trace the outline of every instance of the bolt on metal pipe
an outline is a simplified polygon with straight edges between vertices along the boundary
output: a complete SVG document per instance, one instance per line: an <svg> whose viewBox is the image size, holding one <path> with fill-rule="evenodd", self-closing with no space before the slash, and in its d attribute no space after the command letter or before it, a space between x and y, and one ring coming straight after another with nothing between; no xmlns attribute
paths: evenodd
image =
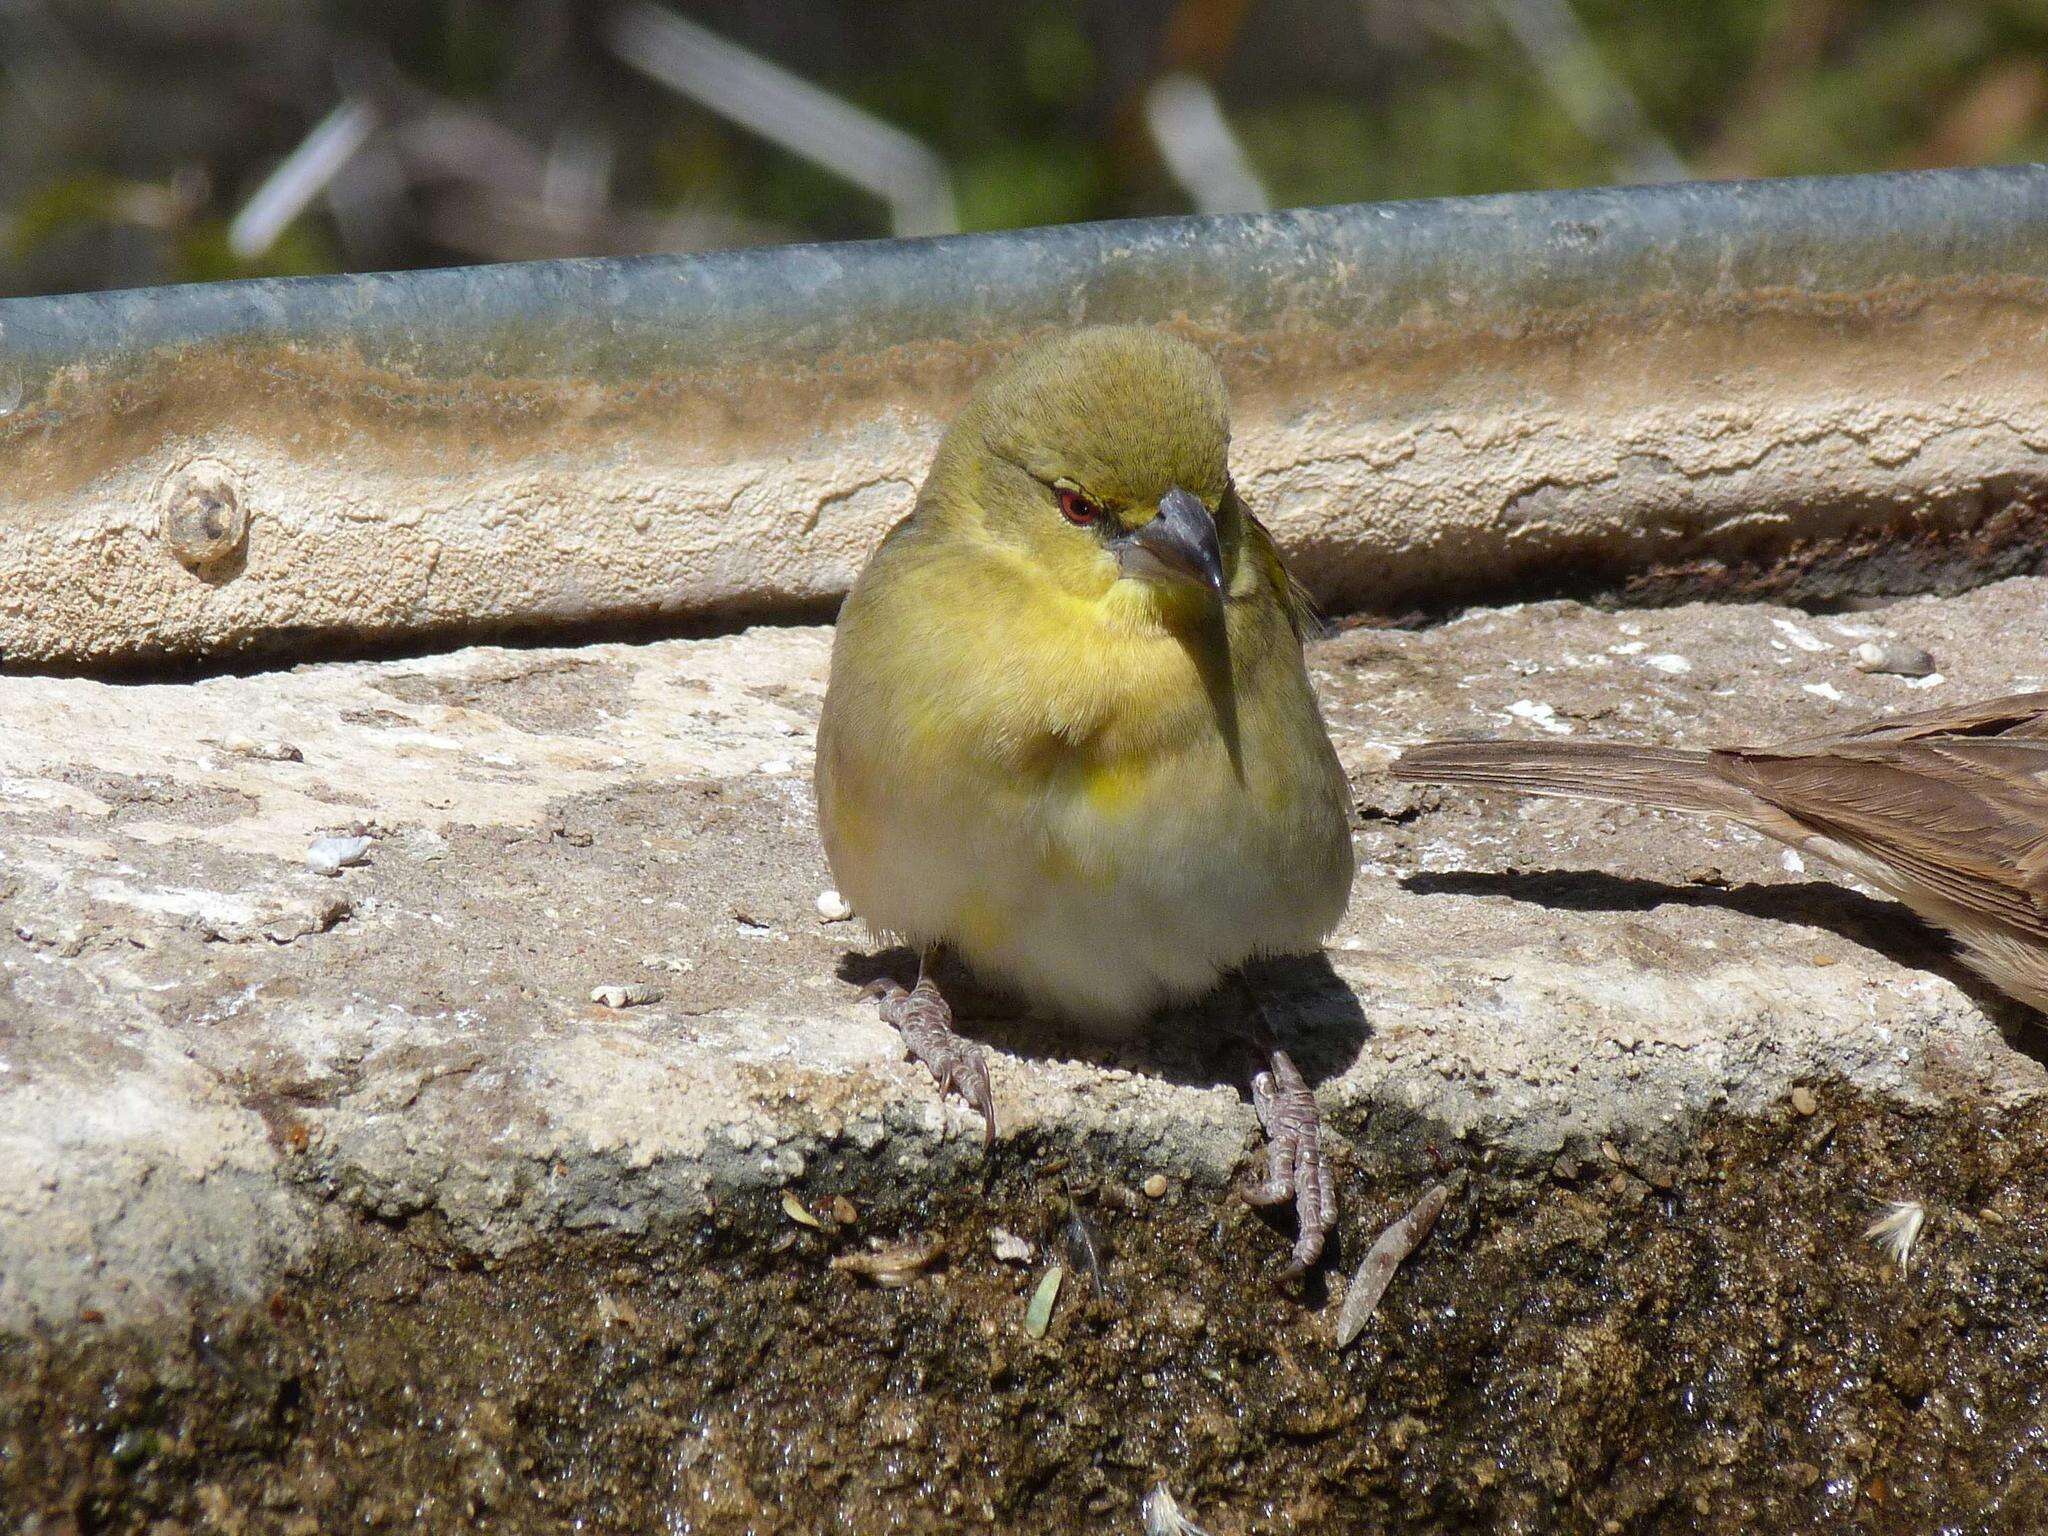
<svg viewBox="0 0 2048 1536"><path fill-rule="evenodd" d="M1236 477L1326 606L1396 614L1500 594L1788 591L1818 598L1954 583L2037 559L2048 437L2048 169L2026 167L1780 182L1693 184L1113 223L960 237L200 286L0 302L0 649L9 665L97 669L252 651L284 654L671 615L703 622L829 612L880 531L908 510L938 429L977 375L1030 337L1089 321L1172 325L1215 353L1234 389ZM235 548L195 563L188 545L215 524Z"/></svg>

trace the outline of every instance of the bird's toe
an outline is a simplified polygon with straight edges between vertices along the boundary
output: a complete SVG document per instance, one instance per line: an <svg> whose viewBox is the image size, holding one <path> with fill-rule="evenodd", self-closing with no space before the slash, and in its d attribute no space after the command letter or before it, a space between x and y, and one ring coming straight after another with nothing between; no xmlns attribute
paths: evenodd
<svg viewBox="0 0 2048 1536"><path fill-rule="evenodd" d="M1321 1117L1311 1090L1284 1051L1273 1051L1273 1070L1259 1072L1252 1083L1254 1108L1268 1139L1266 1177L1241 1185L1240 1195L1248 1204L1263 1207L1295 1202L1299 1235L1280 1278L1293 1279L1314 1266L1320 1259L1338 1213L1334 1176L1322 1145Z"/></svg>

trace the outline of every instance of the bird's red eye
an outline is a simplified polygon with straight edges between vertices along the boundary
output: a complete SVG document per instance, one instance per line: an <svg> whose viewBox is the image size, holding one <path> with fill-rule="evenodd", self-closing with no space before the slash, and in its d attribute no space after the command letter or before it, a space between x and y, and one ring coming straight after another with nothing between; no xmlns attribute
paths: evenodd
<svg viewBox="0 0 2048 1536"><path fill-rule="evenodd" d="M1089 526L1099 521L1102 515L1102 508L1079 491L1062 488L1057 491L1061 513L1069 522L1078 526Z"/></svg>

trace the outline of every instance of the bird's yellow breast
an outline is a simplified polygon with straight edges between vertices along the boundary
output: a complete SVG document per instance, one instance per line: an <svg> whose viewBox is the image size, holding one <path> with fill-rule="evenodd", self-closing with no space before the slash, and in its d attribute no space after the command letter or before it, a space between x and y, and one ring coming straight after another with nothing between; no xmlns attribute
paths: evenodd
<svg viewBox="0 0 2048 1536"><path fill-rule="evenodd" d="M1085 1018L1139 1018L1163 1001L1195 994L1252 953L1311 949L1340 915L1351 872L1344 789L1283 609L1257 587L1187 624L1139 582L1120 582L1095 600L1038 588L1030 573L995 559L895 558L885 545L842 613L819 749L819 812L838 887L877 930L916 944L949 943L980 971L1059 1011Z"/></svg>

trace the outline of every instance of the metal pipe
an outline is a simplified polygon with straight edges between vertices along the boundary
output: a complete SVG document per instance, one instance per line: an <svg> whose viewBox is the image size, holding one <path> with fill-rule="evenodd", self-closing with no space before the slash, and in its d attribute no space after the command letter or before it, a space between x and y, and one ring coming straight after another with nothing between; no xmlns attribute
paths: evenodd
<svg viewBox="0 0 2048 1536"><path fill-rule="evenodd" d="M1820 597L1919 587L2034 561L2048 468L2048 169L2018 168L1786 182L1695 184L1077 226L994 235L217 285L0 302L0 637L8 664L96 668L256 649L287 652L655 615L710 621L829 610L881 530L908 509L938 429L976 375L1031 336L1092 320L1140 320L1173 325L1214 351L1234 388L1237 479L1328 606L1397 613L1501 593L1790 590Z"/></svg>

